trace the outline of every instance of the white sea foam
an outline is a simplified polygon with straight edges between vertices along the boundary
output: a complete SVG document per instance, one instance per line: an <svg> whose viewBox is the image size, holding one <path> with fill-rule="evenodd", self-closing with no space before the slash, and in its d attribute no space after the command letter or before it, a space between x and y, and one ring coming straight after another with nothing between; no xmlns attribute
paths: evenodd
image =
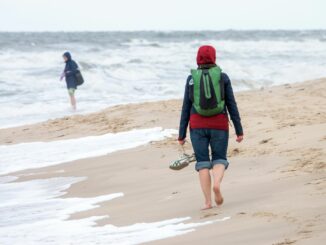
<svg viewBox="0 0 326 245"><path fill-rule="evenodd" d="M75 220L67 220L71 214L92 209L98 206L98 203L111 200L115 198L122 197L124 193L118 193L90 198L60 198L64 191L73 184L83 180L85 178L72 178L66 177L36 180L21 182L8 182L15 180L15 177L10 177L0 177L0 244L4 245L21 244L29 245L40 244L76 244L80 245L97 244L137 244L149 241L170 237L187 233L192 231L197 227L227 220L229 217L198 223L183 223L191 218L187 217L173 219L150 223L140 223L127 226L118 227L113 225L107 225L100 227L96 226L95 221L109 216L93 217Z"/></svg>
<svg viewBox="0 0 326 245"><path fill-rule="evenodd" d="M171 136L176 133L176 130L168 129L164 130L161 128L153 128L149 129L135 130L113 134L112 133L98 136L92 136L74 139L63 140L47 142L41 142L23 143L12 145L0 145L0 174L7 174L11 172L27 169L38 168L75 160L80 159L104 155L112 152L131 148L146 144L152 141L158 141Z"/></svg>

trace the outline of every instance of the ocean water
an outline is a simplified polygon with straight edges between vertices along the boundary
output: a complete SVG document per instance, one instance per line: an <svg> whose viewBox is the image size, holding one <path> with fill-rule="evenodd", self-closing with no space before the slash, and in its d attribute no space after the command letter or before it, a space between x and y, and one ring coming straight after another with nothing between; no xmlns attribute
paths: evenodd
<svg viewBox="0 0 326 245"><path fill-rule="evenodd" d="M71 51L73 57L79 64L85 78L86 82L77 92L78 106L78 113L86 113L96 111L112 105L175 98L182 98L185 81L190 69L196 67L195 59L197 50L200 45L207 44L215 45L217 52L217 62L230 77L236 91L252 89L286 83L298 82L310 79L314 79L326 76L326 31L223 31L219 32L98 32L82 33L0 33L0 128L26 124L73 114L69 109L68 98L64 82L59 82L59 77L63 69L62 53L67 50Z"/></svg>
<svg viewBox="0 0 326 245"><path fill-rule="evenodd" d="M114 134L111 133L98 136L93 136L71 139L46 142L38 142L24 143L9 145L0 145L0 175L7 174L17 171L44 167L72 161L76 160L105 155L116 151L128 149L147 144L153 141L160 141L177 133L177 131L172 129L152 128L148 129L133 130Z"/></svg>

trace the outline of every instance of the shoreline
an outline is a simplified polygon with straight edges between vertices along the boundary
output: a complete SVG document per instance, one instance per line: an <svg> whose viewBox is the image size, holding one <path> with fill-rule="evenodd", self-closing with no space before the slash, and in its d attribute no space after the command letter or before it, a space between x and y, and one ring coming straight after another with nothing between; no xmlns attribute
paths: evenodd
<svg viewBox="0 0 326 245"><path fill-rule="evenodd" d="M170 138L138 147L109 154L37 169L25 170L9 174L20 177L16 182L57 177L87 177L87 179L72 185L63 196L64 198L77 197L91 197L120 192L124 193L124 197L106 202L101 202L97 208L73 214L70 219L75 220L96 216L110 215L96 222L98 226L112 224L119 226L145 222L155 222L172 218L191 216L190 222L210 221L230 215L230 220L197 228L194 232L162 240L153 241L152 244L216 244L216 239L223 244L285 244L321 244L326 238L326 206L326 117L326 78L301 83L289 84L264 89L235 93L244 126L245 141L240 144L235 143L234 128L230 126L230 142L228 156L231 163L222 186L225 202L224 206L206 211L200 211L202 200L197 174L192 165L181 171L173 171L168 168L168 164L177 158L181 152L174 138ZM178 127L181 105L180 99L160 102L155 102L118 106L95 113L48 121L29 126L27 130L23 127L0 130L1 138L0 144L9 145L24 142L62 140L144 128L159 127L174 129ZM191 152L191 146L188 142L186 150Z"/></svg>
<svg viewBox="0 0 326 245"><path fill-rule="evenodd" d="M35 141L44 141L44 142L57 140L77 138L82 134L84 136L94 136L109 133L114 133L126 131L133 129L140 129L160 126L166 128L178 127L179 120L182 103L182 99L171 99L169 100L162 100L151 102L134 103L111 106L105 109L95 112L84 114L72 115L31 124L24 125L5 128L0 128L0 135L4 135L0 139L0 145L34 142ZM280 85L268 87L263 89L258 89L236 92L235 95L239 101L238 103L241 108L242 101L249 98L251 94L259 94L259 92L276 91L285 88L299 87L302 85L317 82L323 82L326 78L319 78L321 79L312 80L296 83L288 83ZM175 121L165 120L156 112L167 114L173 112L173 117L176 117ZM147 119L143 125L143 117L147 117L151 115L153 119ZM85 128L87 130L83 132L79 132Z"/></svg>
<svg viewBox="0 0 326 245"><path fill-rule="evenodd" d="M21 126L3 129L0 129L0 134L4 136L0 138L0 145L6 145L39 141L44 141L44 142L57 140L79 138L81 133L84 136L94 136L109 133L115 133L127 131L134 129L142 129L161 126L168 129L170 125L176 125L167 120L165 120L158 125L156 124L158 117L155 112L169 113L169 106L181 103L179 99L166 100L154 102L148 102L113 106L103 110L83 115L74 115L56 119L51 119L44 122ZM143 116L149 117L148 116L152 115L153 119L147 120L144 125L142 121ZM164 109L155 109L162 106ZM171 109L171 111L176 111L175 109ZM80 132L85 129L85 131Z"/></svg>

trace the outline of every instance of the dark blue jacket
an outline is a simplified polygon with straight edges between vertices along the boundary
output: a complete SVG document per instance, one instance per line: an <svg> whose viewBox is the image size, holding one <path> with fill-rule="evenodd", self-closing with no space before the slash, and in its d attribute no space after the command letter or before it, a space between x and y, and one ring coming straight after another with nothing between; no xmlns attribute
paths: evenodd
<svg viewBox="0 0 326 245"><path fill-rule="evenodd" d="M73 61L69 52L65 52L64 55L65 56L66 56L68 60L66 62L65 69L64 69L66 84L67 84L67 88L70 89L70 88L77 89L76 80L76 79L75 75L78 69L78 65L77 64L74 60Z"/></svg>
<svg viewBox="0 0 326 245"><path fill-rule="evenodd" d="M227 74L221 72L221 79L224 83L225 93L225 103L226 107L223 113L229 112L232 121L235 128L236 135L243 135L243 131L240 116L235 99L232 87L231 82ZM195 109L192 104L189 93L189 83L192 78L191 74L187 79L181 115L179 131L179 139L185 139L190 118L190 114L197 113Z"/></svg>

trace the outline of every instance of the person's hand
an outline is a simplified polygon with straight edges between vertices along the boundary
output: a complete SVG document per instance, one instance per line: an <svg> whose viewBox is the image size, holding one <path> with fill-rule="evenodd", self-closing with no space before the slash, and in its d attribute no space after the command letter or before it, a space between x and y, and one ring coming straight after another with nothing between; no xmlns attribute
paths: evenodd
<svg viewBox="0 0 326 245"><path fill-rule="evenodd" d="M181 145L184 145L185 143L185 139L181 140L178 139L178 143Z"/></svg>
<svg viewBox="0 0 326 245"><path fill-rule="evenodd" d="M63 72L60 77L60 81L62 81L65 76L65 73Z"/></svg>
<svg viewBox="0 0 326 245"><path fill-rule="evenodd" d="M236 139L236 140L238 143L242 142L243 138L243 135L238 135Z"/></svg>

